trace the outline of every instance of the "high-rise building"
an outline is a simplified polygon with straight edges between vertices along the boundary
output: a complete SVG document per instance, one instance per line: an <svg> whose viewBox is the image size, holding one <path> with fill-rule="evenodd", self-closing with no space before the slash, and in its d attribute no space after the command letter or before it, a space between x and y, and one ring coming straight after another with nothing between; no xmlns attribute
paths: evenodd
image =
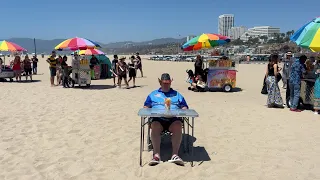
<svg viewBox="0 0 320 180"><path fill-rule="evenodd" d="M219 16L218 27L218 33L225 36L228 36L228 30L232 28L233 26L234 28L234 15L232 14L224 14Z"/></svg>
<svg viewBox="0 0 320 180"><path fill-rule="evenodd" d="M277 34L280 34L280 28L276 27L268 26L256 26L258 27L249 28L247 32L246 32L242 35L241 35L240 39L244 41L247 41L249 37L255 38L265 36L269 39L273 37Z"/></svg>
<svg viewBox="0 0 320 180"><path fill-rule="evenodd" d="M193 35L190 35L188 36L187 37L187 41L191 40L193 38L197 36Z"/></svg>
<svg viewBox="0 0 320 180"><path fill-rule="evenodd" d="M237 39L241 37L241 35L243 35L247 30L247 28L243 26L239 26L241 27L234 27L230 28L228 32L228 37L229 35L230 39Z"/></svg>

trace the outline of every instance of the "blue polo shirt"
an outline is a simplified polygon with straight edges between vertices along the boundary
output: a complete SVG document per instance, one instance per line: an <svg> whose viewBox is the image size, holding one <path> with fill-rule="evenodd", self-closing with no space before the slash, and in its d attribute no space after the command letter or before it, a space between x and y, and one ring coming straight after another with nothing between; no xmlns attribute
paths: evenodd
<svg viewBox="0 0 320 180"><path fill-rule="evenodd" d="M150 108L159 109L165 109L165 105L164 103L166 98L170 98L171 100L171 108L172 110L176 109L180 109L184 107L188 107L187 103L184 98L180 93L176 91L171 88L169 92L163 92L160 87L159 89L154 91L149 94L144 103L144 106L146 106Z"/></svg>

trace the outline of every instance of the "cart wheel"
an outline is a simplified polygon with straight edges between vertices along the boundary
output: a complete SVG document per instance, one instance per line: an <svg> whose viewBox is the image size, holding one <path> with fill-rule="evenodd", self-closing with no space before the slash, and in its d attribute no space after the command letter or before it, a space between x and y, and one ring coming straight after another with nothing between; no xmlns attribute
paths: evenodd
<svg viewBox="0 0 320 180"><path fill-rule="evenodd" d="M290 98L289 96L286 100L286 104L289 109L291 106Z"/></svg>
<svg viewBox="0 0 320 180"><path fill-rule="evenodd" d="M86 84L86 87L90 87L90 84Z"/></svg>
<svg viewBox="0 0 320 180"><path fill-rule="evenodd" d="M73 88L75 85L75 81L73 80L71 80L71 87Z"/></svg>
<svg viewBox="0 0 320 180"><path fill-rule="evenodd" d="M228 84L227 84L223 86L223 90L226 92L230 92L232 90L232 86Z"/></svg>
<svg viewBox="0 0 320 180"><path fill-rule="evenodd" d="M13 82L13 80L14 79L10 78L10 82Z"/></svg>

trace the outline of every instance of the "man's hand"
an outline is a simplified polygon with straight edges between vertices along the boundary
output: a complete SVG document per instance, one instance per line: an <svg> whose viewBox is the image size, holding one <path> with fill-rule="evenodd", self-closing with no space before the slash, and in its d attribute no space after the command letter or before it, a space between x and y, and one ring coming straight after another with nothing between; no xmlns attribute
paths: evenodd
<svg viewBox="0 0 320 180"><path fill-rule="evenodd" d="M142 108L149 108L151 107L145 106Z"/></svg>
<svg viewBox="0 0 320 180"><path fill-rule="evenodd" d="M182 107L181 109L185 110L189 108L186 107Z"/></svg>

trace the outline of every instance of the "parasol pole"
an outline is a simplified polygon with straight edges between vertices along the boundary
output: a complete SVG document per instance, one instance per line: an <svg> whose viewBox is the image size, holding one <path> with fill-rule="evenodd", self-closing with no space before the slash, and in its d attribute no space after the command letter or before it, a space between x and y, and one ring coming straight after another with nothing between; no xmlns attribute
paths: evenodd
<svg viewBox="0 0 320 180"><path fill-rule="evenodd" d="M36 56L37 51L36 53L37 49L36 51L36 42L35 37L33 43L34 41L34 52Z"/></svg>

